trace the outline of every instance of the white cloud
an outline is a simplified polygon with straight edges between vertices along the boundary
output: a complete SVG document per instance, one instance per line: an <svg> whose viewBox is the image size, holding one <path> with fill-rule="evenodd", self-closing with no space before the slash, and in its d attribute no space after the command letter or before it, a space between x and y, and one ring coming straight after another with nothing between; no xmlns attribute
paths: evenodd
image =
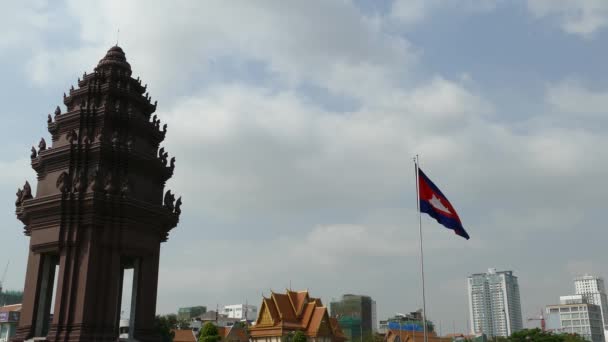
<svg viewBox="0 0 608 342"><path fill-rule="evenodd" d="M567 263L565 267L566 271L572 277L578 277L587 274L595 274L599 269L596 264L598 262L591 260L572 260Z"/></svg>
<svg viewBox="0 0 608 342"><path fill-rule="evenodd" d="M574 118L578 117L582 120L590 117L601 118L606 116L608 105L608 90L591 90L583 86L580 82L573 80L566 80L555 84L550 85L547 90L546 99L549 105L558 112L569 114Z"/></svg>
<svg viewBox="0 0 608 342"><path fill-rule="evenodd" d="M528 8L532 14L540 18L548 17L557 21L563 30L568 33L580 35L587 38L591 37L597 32L605 28L608 24L608 2L601 0L528 0Z"/></svg>
<svg viewBox="0 0 608 342"><path fill-rule="evenodd" d="M200 205L215 214L233 216L226 212L256 211L279 207L282 211L303 210L307 208L366 206L377 201L385 200L409 184L409 179L402 176L411 168L408 155L413 155L416 147L439 158L454 154L455 145L443 134L448 127L464 127L492 109L487 103L458 84L438 77L413 89L411 95L404 91L382 99L383 88L390 94L390 86L385 84L367 97L362 97L365 101L362 109L350 113L330 112L300 98L297 93L290 91L271 92L266 89L249 86L220 86L181 100L176 106L160 113L168 122L170 129L167 142L169 150L179 155L175 186L192 199L198 193L215 194L214 197L201 199ZM418 129L410 124L413 119L422 124Z"/></svg>
<svg viewBox="0 0 608 342"><path fill-rule="evenodd" d="M24 184L27 179L34 188L35 184L35 174L30 165L31 161L29 159L21 158L21 159L10 161L4 161L0 160L0 168L1 172L0 183L0 187L15 187L15 191Z"/></svg>
<svg viewBox="0 0 608 342"><path fill-rule="evenodd" d="M430 12L444 9L454 10L469 13L487 12L495 9L500 0L459 0L453 1L431 0L396 0L392 3L391 14L392 17L406 24L414 24L422 21L427 18Z"/></svg>
<svg viewBox="0 0 608 342"><path fill-rule="evenodd" d="M48 1L40 0L33 1L28 1L16 2L10 1L3 3L2 11L0 11L0 29L3 33L0 36L0 49L7 49L18 46L23 47L24 42L31 44L40 42L39 34L51 26L51 21L58 19L51 10Z"/></svg>
<svg viewBox="0 0 608 342"><path fill-rule="evenodd" d="M93 4L76 1L68 1L69 18L81 24L80 39L87 50L92 47L104 52L116 39L116 29L120 28L120 43L137 67L134 72L156 86L172 84L177 89L185 82L191 81L193 76L206 71L224 56L238 56L242 60L262 61L285 82L296 84L305 81L324 84L331 89L334 78L339 85L345 69L350 71L370 69L382 73L385 69L397 66L405 70L415 58L407 42L398 36L385 34L375 19L364 16L353 3L345 1L271 2L263 4L244 3L237 6L227 6L221 1L164 3L160 2L153 6L144 1L123 2L116 0ZM30 65L36 71L62 58L52 58L44 52L33 54ZM181 20L179 25L163 19L168 13ZM81 55L82 46L73 49L74 55ZM181 69L184 64L189 66L188 73ZM362 78L356 80L359 85L367 80ZM66 65L74 66L73 61L66 61ZM146 24L154 19L155 25Z"/></svg>

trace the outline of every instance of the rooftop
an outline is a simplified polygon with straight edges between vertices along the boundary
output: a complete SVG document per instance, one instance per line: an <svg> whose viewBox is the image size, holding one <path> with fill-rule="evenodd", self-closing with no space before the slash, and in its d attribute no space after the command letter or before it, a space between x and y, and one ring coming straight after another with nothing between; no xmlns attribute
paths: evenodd
<svg viewBox="0 0 608 342"><path fill-rule="evenodd" d="M11 305L8 305L0 307L0 312L11 312L20 311L22 306L22 304L15 304Z"/></svg>

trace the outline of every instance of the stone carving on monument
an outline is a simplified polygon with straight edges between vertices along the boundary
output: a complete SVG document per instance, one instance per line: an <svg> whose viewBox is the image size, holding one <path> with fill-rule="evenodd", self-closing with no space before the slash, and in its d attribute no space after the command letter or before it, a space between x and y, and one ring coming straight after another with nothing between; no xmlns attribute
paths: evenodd
<svg viewBox="0 0 608 342"><path fill-rule="evenodd" d="M53 116L47 116L48 129L52 138L48 146L44 138L31 151L32 168L37 172L38 182L34 196L29 182L16 192L16 217L23 222L25 235L31 238L20 321L14 341L38 340L53 341L114 341L118 340L124 269L133 269L133 283L130 318L130 339L141 341L160 341L154 330L160 245L168 239L169 232L177 225L181 211L181 197L175 204L175 196L165 188L166 181L174 174L175 158L167 165L168 154L160 145L165 138L166 124L160 129L160 120L151 118L156 109L141 82L131 77L132 71L121 48L114 45L91 73L85 74L63 99L65 113L58 105ZM54 291L54 310L50 311Z"/></svg>

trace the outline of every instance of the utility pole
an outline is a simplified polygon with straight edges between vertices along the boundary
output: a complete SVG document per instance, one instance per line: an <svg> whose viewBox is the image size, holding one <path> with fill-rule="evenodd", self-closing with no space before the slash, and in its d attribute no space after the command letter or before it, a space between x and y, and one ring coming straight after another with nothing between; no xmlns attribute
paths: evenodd
<svg viewBox="0 0 608 342"><path fill-rule="evenodd" d="M3 286L5 283L6 276L10 262L10 260L9 259L6 265L3 274L1 279L0 277L0 306L4 306L4 296L2 290L3 292Z"/></svg>

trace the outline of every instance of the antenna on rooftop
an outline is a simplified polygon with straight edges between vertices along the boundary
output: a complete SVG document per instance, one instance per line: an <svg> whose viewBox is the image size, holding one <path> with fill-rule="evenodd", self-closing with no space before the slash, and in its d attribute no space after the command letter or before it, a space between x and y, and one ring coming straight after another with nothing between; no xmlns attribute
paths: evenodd
<svg viewBox="0 0 608 342"><path fill-rule="evenodd" d="M116 37L116 46L118 46L119 38L119 33L120 31L118 27Z"/></svg>

